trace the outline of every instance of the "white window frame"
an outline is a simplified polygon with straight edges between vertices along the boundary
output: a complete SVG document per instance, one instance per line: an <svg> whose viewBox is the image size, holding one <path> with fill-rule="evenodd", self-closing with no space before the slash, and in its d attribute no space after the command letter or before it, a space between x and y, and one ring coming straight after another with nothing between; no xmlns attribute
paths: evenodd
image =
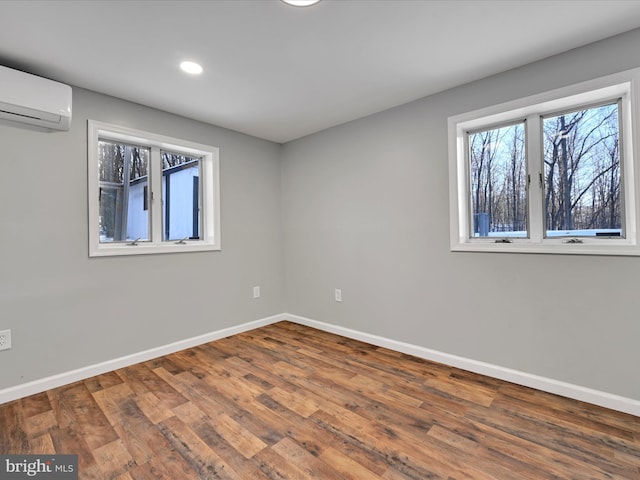
<svg viewBox="0 0 640 480"><path fill-rule="evenodd" d="M207 251L221 250L220 224L219 148L138 130L114 125L88 119L88 200L89 222L89 257ZM152 150L149 165L149 189L150 239L146 241L101 243L99 232L99 197L98 144L99 140L115 141L148 147ZM160 150L178 152L200 158L201 180L201 238L176 241L164 241L162 231L162 196L161 192L162 172Z"/></svg>
<svg viewBox="0 0 640 480"><path fill-rule="evenodd" d="M637 176L637 141L634 128L638 128L640 111L638 101L640 82L640 69L631 70L490 107L449 117L448 121L449 143L450 239L450 251L546 253L601 255L640 255L640 247L637 236L640 186ZM578 243L571 243L567 237L544 237L544 201L538 179L543 172L541 116L583 107L585 108L608 101L614 102L619 99L621 118L620 143L623 198L624 238L580 237ZM510 238L504 244L494 237L471 237L470 183L467 137L468 132L516 122L526 119L526 130L527 172L531 181L527 191L528 201L528 238Z"/></svg>

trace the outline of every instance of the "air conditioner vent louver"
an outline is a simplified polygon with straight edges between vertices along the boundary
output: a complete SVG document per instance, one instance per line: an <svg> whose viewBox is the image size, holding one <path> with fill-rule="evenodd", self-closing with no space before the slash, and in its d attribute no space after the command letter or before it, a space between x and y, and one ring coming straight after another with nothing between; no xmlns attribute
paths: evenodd
<svg viewBox="0 0 640 480"><path fill-rule="evenodd" d="M3 114L11 115L15 115L23 117L32 119L39 120L39 117L32 116L26 115L16 114L9 111L4 110L0 110L0 113Z"/></svg>

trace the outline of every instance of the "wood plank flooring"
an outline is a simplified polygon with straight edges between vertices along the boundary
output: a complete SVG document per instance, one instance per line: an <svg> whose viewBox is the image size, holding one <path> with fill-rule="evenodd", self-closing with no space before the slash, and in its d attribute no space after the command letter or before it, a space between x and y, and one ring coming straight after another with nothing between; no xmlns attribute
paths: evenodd
<svg viewBox="0 0 640 480"><path fill-rule="evenodd" d="M640 417L623 414L441 365L292 323L282 322L8 403L0 406L0 453L56 453L79 454L80 479L175 479L301 480L306 479L374 480L443 479L611 479L640 480Z"/></svg>

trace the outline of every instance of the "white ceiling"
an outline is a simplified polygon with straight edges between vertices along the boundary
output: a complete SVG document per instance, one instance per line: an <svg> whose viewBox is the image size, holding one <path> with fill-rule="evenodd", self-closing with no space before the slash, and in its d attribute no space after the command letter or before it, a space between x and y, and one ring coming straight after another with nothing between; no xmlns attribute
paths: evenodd
<svg viewBox="0 0 640 480"><path fill-rule="evenodd" d="M0 63L61 81L281 143L483 77L506 70L607 37L640 27L640 1L634 0L444 0L325 0L313 7L293 8L278 0L122 1L79 0L15 1L0 1ZM189 77L177 68L184 58L202 63L205 72L199 77Z"/></svg>

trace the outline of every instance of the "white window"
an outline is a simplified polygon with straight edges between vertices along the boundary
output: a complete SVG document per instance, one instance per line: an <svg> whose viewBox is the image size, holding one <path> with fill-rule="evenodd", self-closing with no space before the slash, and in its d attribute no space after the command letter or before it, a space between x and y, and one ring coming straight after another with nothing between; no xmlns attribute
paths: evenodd
<svg viewBox="0 0 640 480"><path fill-rule="evenodd" d="M638 205L636 170L634 159L635 132L632 127L638 122L637 87L640 79L638 69L449 118L449 140L451 249L462 251L486 251L640 255L636 232Z"/></svg>
<svg viewBox="0 0 640 480"><path fill-rule="evenodd" d="M213 250L220 250L219 185L219 161L217 148L141 131L106 124L88 120L88 152L89 250L90 256L124 255Z"/></svg>

